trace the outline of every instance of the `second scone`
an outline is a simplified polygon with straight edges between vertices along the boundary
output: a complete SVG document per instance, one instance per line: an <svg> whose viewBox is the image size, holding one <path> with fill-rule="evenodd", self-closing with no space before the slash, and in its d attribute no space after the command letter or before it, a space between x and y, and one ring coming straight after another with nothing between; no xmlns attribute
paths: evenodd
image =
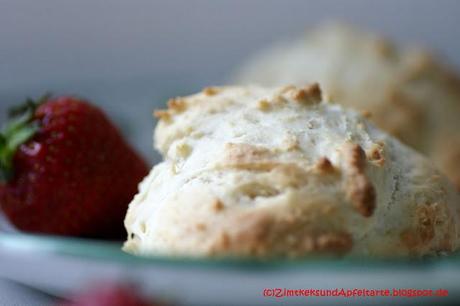
<svg viewBox="0 0 460 306"><path fill-rule="evenodd" d="M371 116L370 120L380 128L429 157L439 168L447 174L460 190L460 126L458 120L460 116L460 81L458 76L438 58L428 55L426 51L403 44L397 45L373 33L340 24L329 24L313 29L298 39L263 49L241 67L237 82L243 84L259 84L265 86L277 86L287 84L302 85L318 81L333 101L355 110L370 112Z"/></svg>
<svg viewBox="0 0 460 306"><path fill-rule="evenodd" d="M327 254L373 256L419 256L453 251L457 248L459 239L458 210L459 197L445 177L435 170L430 163L417 153L376 128L355 112L322 101L320 88L316 84L303 88L290 86L271 89L259 87L235 87L207 88L200 94L170 100L168 109L155 113L161 119L155 131L155 146L164 155L164 161L153 168L150 174L142 183L138 194L130 205L125 221L128 237L123 250L141 255L296 257L312 254Z"/></svg>

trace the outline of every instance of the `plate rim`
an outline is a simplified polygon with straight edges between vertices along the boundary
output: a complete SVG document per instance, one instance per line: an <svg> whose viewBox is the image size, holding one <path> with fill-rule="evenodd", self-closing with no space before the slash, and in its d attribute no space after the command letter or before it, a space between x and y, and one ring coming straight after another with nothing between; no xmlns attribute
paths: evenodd
<svg viewBox="0 0 460 306"><path fill-rule="evenodd" d="M91 260L108 261L128 265L157 265L181 267L208 268L217 268L232 269L239 268L247 270L252 269L262 270L307 268L312 269L354 270L359 269L384 269L391 267L418 269L431 269L444 264L455 264L460 265L460 257L458 253L448 256L424 258L419 259L409 258L379 258L357 257L347 258L308 256L296 259L272 259L240 258L207 258L157 255L148 257L132 255L121 250L121 242L87 239L83 238L28 234L22 233L0 233L0 245L1 253L5 250L14 252L31 251L35 254L40 253L50 253L63 256Z"/></svg>

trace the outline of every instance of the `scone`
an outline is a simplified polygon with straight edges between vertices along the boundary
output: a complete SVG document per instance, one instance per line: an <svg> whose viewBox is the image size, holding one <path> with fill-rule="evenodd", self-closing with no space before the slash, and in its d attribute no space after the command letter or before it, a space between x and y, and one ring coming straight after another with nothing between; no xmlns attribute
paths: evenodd
<svg viewBox="0 0 460 306"><path fill-rule="evenodd" d="M290 86L271 89L259 87L231 87L209 88L195 95L170 100L168 109L155 113L161 119L155 131L155 145L164 157L164 161L156 165L140 185L140 190L130 205L125 221L129 236L124 246L125 251L142 255L214 256L298 257L314 254L373 256L419 256L453 251L457 248L459 239L458 208L460 198L446 178L435 170L426 159L394 138L379 130L357 113L322 101L320 88L316 84L302 88Z"/></svg>
<svg viewBox="0 0 460 306"><path fill-rule="evenodd" d="M318 81L333 101L358 110L371 113L370 120L379 127L426 155L460 187L460 98L460 81L453 73L422 50L405 47L397 48L389 42L374 34L362 32L342 25L330 24L309 32L299 40L282 43L262 51L244 64L236 77L236 83L272 86L291 84L302 86L308 83Z"/></svg>

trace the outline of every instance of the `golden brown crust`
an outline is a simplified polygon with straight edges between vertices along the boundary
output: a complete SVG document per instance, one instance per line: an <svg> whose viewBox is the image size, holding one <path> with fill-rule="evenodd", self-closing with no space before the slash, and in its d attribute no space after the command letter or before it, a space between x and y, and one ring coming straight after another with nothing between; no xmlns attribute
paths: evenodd
<svg viewBox="0 0 460 306"><path fill-rule="evenodd" d="M167 103L169 109L176 113L180 113L186 110L187 106L187 105L184 99L179 97L178 97L170 99Z"/></svg>
<svg viewBox="0 0 460 306"><path fill-rule="evenodd" d="M205 231L207 228L206 224L202 223L197 223L196 225L196 229L199 231Z"/></svg>
<svg viewBox="0 0 460 306"><path fill-rule="evenodd" d="M346 186L345 188L347 197L352 203L356 210L362 215L368 217L373 214L376 204L376 194L374 186L365 173L366 158L363 150L359 145L348 143L344 145L343 152L345 159Z"/></svg>
<svg viewBox="0 0 460 306"><path fill-rule="evenodd" d="M373 145L367 154L369 160L374 164L380 167L382 167L385 163L384 150L384 146L381 144L377 144L377 143Z"/></svg>
<svg viewBox="0 0 460 306"><path fill-rule="evenodd" d="M155 110L153 114L154 117L160 120L162 120L166 122L170 122L171 120L171 115L169 111L167 110Z"/></svg>
<svg viewBox="0 0 460 306"><path fill-rule="evenodd" d="M327 157L321 157L318 161L315 166L317 170L321 173L331 173L335 171L334 167L330 161Z"/></svg>
<svg viewBox="0 0 460 306"><path fill-rule="evenodd" d="M316 104L321 102L322 100L322 94L321 89L318 83L314 83L312 84L300 89L293 87L292 90L292 98L296 101L300 103L307 104Z"/></svg>
<svg viewBox="0 0 460 306"><path fill-rule="evenodd" d="M446 215L445 210L445 206L438 203L434 203L432 204L426 204L416 205L414 223L408 228L401 233L400 237L402 242L410 251L412 253L416 254L418 250L424 247L434 239L436 235L436 228L442 224L447 223L451 231L447 232L445 237L439 243L438 249L443 251L452 252L452 237L455 231L450 220L450 216Z"/></svg>
<svg viewBox="0 0 460 306"><path fill-rule="evenodd" d="M257 107L257 108L261 110L262 111L267 111L269 110L271 106L269 102L267 101L269 100L263 99L259 101L258 100Z"/></svg>
<svg viewBox="0 0 460 306"><path fill-rule="evenodd" d="M372 112L371 112L367 110L363 110L362 112L361 110L361 114L364 118L368 119L372 118Z"/></svg>
<svg viewBox="0 0 460 306"><path fill-rule="evenodd" d="M289 217L281 218L268 214L263 213L261 214L249 214L243 217L237 223L242 225L234 231L223 231L218 235L216 240L211 247L211 254L216 255L224 253L229 254L236 254L248 256L264 257L268 258L272 257L276 257L282 254L289 257L298 257L307 254L319 254L324 253L337 255L341 255L345 254L351 250L353 246L353 240L351 235L347 232L330 230L322 231L313 230L309 228L308 224L301 226L297 216L293 214Z"/></svg>
<svg viewBox="0 0 460 306"><path fill-rule="evenodd" d="M421 205L417 206L416 211L416 215L419 222L418 230L420 239L422 243L427 243L434 238L435 230L435 223L437 215L436 213L436 209L439 204L435 203L431 205Z"/></svg>
<svg viewBox="0 0 460 306"><path fill-rule="evenodd" d="M153 115L154 117L167 123L170 123L174 114L177 114L183 112L187 109L187 105L184 99L180 97L176 97L176 98L169 99L167 103L168 107L168 109L158 110L154 110Z"/></svg>
<svg viewBox="0 0 460 306"><path fill-rule="evenodd" d="M219 88L215 87L207 87L203 89L203 93L207 96L213 96L219 93Z"/></svg>
<svg viewBox="0 0 460 306"><path fill-rule="evenodd" d="M222 166L227 167L232 167L242 169L272 169L275 165L273 161L271 160L272 154L270 150L266 148L248 144L244 143L239 144L237 143L226 143L224 151L224 156L222 160Z"/></svg>
<svg viewBox="0 0 460 306"><path fill-rule="evenodd" d="M322 252L331 252L341 254L343 254L350 251L353 245L353 241L351 235L347 233L325 233L317 237L316 250Z"/></svg>
<svg viewBox="0 0 460 306"><path fill-rule="evenodd" d="M347 168L348 169L350 174L361 173L363 173L365 168L366 163L365 154L363 150L360 145L352 143L346 143L343 150Z"/></svg>
<svg viewBox="0 0 460 306"><path fill-rule="evenodd" d="M231 239L228 233L224 231L225 232L220 232L217 238L210 247L209 251L209 255L213 256L225 253L229 254L230 252L231 247L232 243Z"/></svg>
<svg viewBox="0 0 460 306"><path fill-rule="evenodd" d="M217 199L213 202L213 203L212 207L215 212L219 212L223 210L224 210L225 207L221 200Z"/></svg>

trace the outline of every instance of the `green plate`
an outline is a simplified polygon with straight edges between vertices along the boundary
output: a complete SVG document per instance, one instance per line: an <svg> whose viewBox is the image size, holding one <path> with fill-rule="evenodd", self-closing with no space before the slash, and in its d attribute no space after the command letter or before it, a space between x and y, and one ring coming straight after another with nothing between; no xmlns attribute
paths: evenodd
<svg viewBox="0 0 460 306"><path fill-rule="evenodd" d="M433 258L414 259L400 258L388 259L366 258L349 258L343 259L327 257L309 257L298 259L278 259L268 260L235 258L211 259L205 259L185 257L172 257L160 256L144 257L132 255L121 250L122 242L117 242L67 237L23 234L19 233L0 233L0 249L16 252L30 252L82 258L89 260L109 261L121 264L139 264L143 265L156 264L168 265L209 266L224 268L231 268L240 267L244 268L253 267L259 269L267 269L306 266L310 268L316 267L337 269L364 268L385 269L389 266L393 267L398 266L402 268L431 268L445 264L456 265L460 268L460 259L458 254Z"/></svg>
<svg viewBox="0 0 460 306"><path fill-rule="evenodd" d="M170 257L137 257L121 251L121 243L83 239L19 234L0 234L0 276L57 296L67 296L77 289L92 283L106 280L127 281L136 283L146 294L167 299L175 303L189 305L208 305L307 304L317 305L342 304L350 304L350 298L338 297L263 297L263 291L268 288L307 289L407 289L413 288L434 290L441 289L449 290L449 297L353 297L353 304L386 303L407 305L413 303L430 305L442 303L450 303L460 298L460 260L457 255L445 257L416 260L402 259L385 260L373 259L340 259L311 257L295 260L247 260L231 258L221 259L205 259Z"/></svg>

